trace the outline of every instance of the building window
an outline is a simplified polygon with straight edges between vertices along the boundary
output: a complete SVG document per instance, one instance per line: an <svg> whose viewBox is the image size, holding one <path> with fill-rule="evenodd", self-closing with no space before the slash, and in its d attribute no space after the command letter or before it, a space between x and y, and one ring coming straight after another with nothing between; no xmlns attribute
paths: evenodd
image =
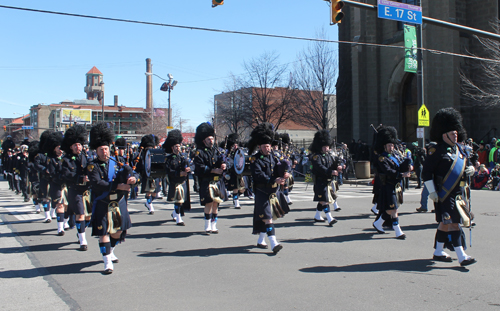
<svg viewBox="0 0 500 311"><path fill-rule="evenodd" d="M116 117L117 116L115 112L113 115L113 117Z"/></svg>
<svg viewBox="0 0 500 311"><path fill-rule="evenodd" d="M108 113L107 114L106 112L105 117L108 118Z"/></svg>
<svg viewBox="0 0 500 311"><path fill-rule="evenodd" d="M130 114L129 117L132 118L133 116L133 114Z"/></svg>

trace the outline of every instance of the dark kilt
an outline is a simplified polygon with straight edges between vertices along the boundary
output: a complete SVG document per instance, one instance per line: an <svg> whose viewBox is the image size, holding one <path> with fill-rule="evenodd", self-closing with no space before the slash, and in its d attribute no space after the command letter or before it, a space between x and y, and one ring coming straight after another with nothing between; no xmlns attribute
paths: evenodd
<svg viewBox="0 0 500 311"><path fill-rule="evenodd" d="M92 236L103 236L108 234L108 205L110 201L99 200L93 210L92 219ZM126 230L132 227L130 216L128 212L126 199L124 195L118 203L121 215L121 219L122 223L121 230L126 234ZM123 240L125 236L122 232L122 236L121 240Z"/></svg>

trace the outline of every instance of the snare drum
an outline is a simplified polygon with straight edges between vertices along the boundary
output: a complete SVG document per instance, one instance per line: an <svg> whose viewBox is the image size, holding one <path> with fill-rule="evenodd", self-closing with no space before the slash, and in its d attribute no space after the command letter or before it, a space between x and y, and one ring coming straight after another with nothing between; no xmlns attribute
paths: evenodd
<svg viewBox="0 0 500 311"><path fill-rule="evenodd" d="M166 155L163 149L150 149L146 151L145 162L145 172L147 177L156 178L163 178L166 174L165 161L166 163Z"/></svg>

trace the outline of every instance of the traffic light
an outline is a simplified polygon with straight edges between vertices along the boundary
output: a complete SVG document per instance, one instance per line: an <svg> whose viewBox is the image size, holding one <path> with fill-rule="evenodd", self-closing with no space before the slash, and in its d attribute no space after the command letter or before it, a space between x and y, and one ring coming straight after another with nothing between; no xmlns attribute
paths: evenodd
<svg viewBox="0 0 500 311"><path fill-rule="evenodd" d="M219 5L223 5L224 4L224 0L212 0L212 8L213 8Z"/></svg>
<svg viewBox="0 0 500 311"><path fill-rule="evenodd" d="M5 131L7 130L7 126L5 124L3 127L4 132Z"/></svg>
<svg viewBox="0 0 500 311"><path fill-rule="evenodd" d="M341 19L344 17L344 13L342 12L342 8L343 8L345 4L343 1L339 0L331 0L331 25L339 23L341 23Z"/></svg>

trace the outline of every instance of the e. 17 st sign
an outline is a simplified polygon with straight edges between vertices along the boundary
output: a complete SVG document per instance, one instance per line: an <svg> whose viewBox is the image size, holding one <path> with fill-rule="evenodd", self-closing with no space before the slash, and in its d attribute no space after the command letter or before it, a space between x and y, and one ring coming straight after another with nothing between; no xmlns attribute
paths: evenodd
<svg viewBox="0 0 500 311"><path fill-rule="evenodd" d="M381 18L399 21L409 23L422 24L422 8L419 6L411 5L403 3L385 0L378 0L378 17Z"/></svg>

